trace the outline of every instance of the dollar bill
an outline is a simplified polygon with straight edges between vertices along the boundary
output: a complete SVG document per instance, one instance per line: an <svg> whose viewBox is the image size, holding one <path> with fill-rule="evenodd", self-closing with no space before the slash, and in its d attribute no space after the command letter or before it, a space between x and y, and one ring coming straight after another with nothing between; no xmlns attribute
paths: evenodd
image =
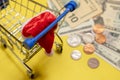
<svg viewBox="0 0 120 80"><path fill-rule="evenodd" d="M120 4L120 0L108 0L106 1L112 3L116 4Z"/></svg>
<svg viewBox="0 0 120 80"><path fill-rule="evenodd" d="M93 27L94 22L91 18L90 20L84 22L80 24L76 27L74 28L70 27L70 24L64 20L62 23L63 24L59 26L60 28L58 32L58 33L60 36L67 35L72 34L70 33L75 33L88 30L91 29L92 25ZM58 11L58 10L55 6L51 1L52 0L48 0L48 5L50 8Z"/></svg>
<svg viewBox="0 0 120 80"><path fill-rule="evenodd" d="M105 3L108 1L106 0L96 0L96 1L100 6L103 10L104 12L105 8Z"/></svg>
<svg viewBox="0 0 120 80"><path fill-rule="evenodd" d="M47 3L49 8L55 11L52 12L56 15L59 15L60 13L53 3L52 4L51 0L48 0Z"/></svg>
<svg viewBox="0 0 120 80"><path fill-rule="evenodd" d="M106 43L104 44L103 45L118 53L119 55L120 53L120 46L119 48L120 42L120 34L115 33L111 32L107 32L107 30L104 34L106 35Z"/></svg>
<svg viewBox="0 0 120 80"><path fill-rule="evenodd" d="M112 50L113 51L114 51L118 54L116 55L120 55L120 45L119 47L120 43L120 34L115 33L108 31L106 31L102 34L104 34L106 38L106 42L103 44L102 45ZM89 33L93 34L95 37L95 33L91 30L93 29L89 29L89 30L79 32L79 35L83 37L84 37L84 34Z"/></svg>
<svg viewBox="0 0 120 80"><path fill-rule="evenodd" d="M92 27L94 23L92 19L91 19L87 21L83 23L82 23L76 27L74 28L73 28L69 26L65 26L64 28L64 26L60 28L60 30L58 32L59 35L68 35L72 33L76 33L81 32L88 30L90 30Z"/></svg>
<svg viewBox="0 0 120 80"><path fill-rule="evenodd" d="M112 0L108 0L108 2L105 1L107 0L102 0L101 4L102 3L105 2L103 3L107 5L103 8L105 8L105 11L102 16L98 16L96 19L95 23L99 23L107 25L107 26L104 27L107 29L104 33L104 36L105 34L107 40L106 41L104 44L100 44L95 41L93 42L95 43L93 43L96 49L95 53L103 59L119 70L120 70L120 46L119 48L120 42L120 36L119 32L120 32L117 26L114 26L113 25L113 24L115 25L115 22L114 21L117 20L119 23L119 19L120 17L117 12L118 12L120 11L117 10L117 11L111 8L113 7L110 6L115 6L114 9L116 6L116 10L118 7L119 10L118 2L118 0L116 4L116 1ZM67 34L74 32L78 32L76 33L80 34L80 37L84 37L83 34L86 33L92 33L94 36L94 32L92 31L91 24L89 24L94 22L87 22L83 24L84 26L83 28L81 25L81 21L79 24L79 28L78 26L74 28L70 28L70 24L71 25L69 22L71 21L66 21L68 22L67 25L66 25L62 27L61 28L60 34L63 35L61 34L65 34L69 33ZM51 0L54 4L55 5L59 3L63 3L61 4L66 3L64 2L68 0L61 1L61 0L56 3L56 0L53 0L55 1L52 0ZM109 16L112 21L113 19L112 23L109 23L109 27L108 24L107 22L106 24L107 19L105 18L109 18ZM116 12L112 14L113 15L108 15L106 14L111 14L111 10L113 12ZM96 0L96 1L100 6L99 2L100 4L99 0ZM61 7L60 8L59 5L57 6L59 7L58 9L58 11ZM115 18L116 14L117 13L117 18L116 16ZM114 31L113 27L115 28L115 29ZM84 43L82 40L83 44L84 46ZM64 5L59 4L62 6ZM70 18L67 19L71 20ZM116 25L119 24L118 22ZM77 15L76 13L75 16ZM88 24L90 25L87 25Z"/></svg>
<svg viewBox="0 0 120 80"><path fill-rule="evenodd" d="M118 55L118 53L103 45L97 44L99 43L94 42L94 45L96 49L96 54L101 57L106 61L119 70L120 70L120 55Z"/></svg>
<svg viewBox="0 0 120 80"><path fill-rule="evenodd" d="M120 0L119 2L117 1L118 2L114 1L110 1L106 2L106 9L102 15L101 15L103 18L105 26L106 29L112 32L120 34L120 26L119 28L120 24Z"/></svg>
<svg viewBox="0 0 120 80"><path fill-rule="evenodd" d="M107 32L103 34L105 35L107 40L106 41L104 44L99 44L96 42L94 42L94 44L96 48L96 54L103 58L105 60L109 63L113 65L111 66L113 66L120 70L120 46L119 48L120 42L120 34L115 33L106 31Z"/></svg>
<svg viewBox="0 0 120 80"><path fill-rule="evenodd" d="M99 56L106 61L119 70L120 70L120 46L119 48L120 42L120 34L115 33L107 31L105 31L104 35L105 35L107 40L106 41L104 44L100 44L95 41L93 43L96 49L95 52L95 54ZM87 33L93 33L91 34L95 35L92 30L91 28L91 30L87 30L82 32L77 33L81 36L79 37L84 37L84 34ZM84 46L84 41L82 41L83 43Z"/></svg>
<svg viewBox="0 0 120 80"><path fill-rule="evenodd" d="M102 9L99 5L95 0L79 0L80 4L80 6L74 11L70 13L69 12L65 19L68 23L70 26L71 27L75 27L79 25L81 24L79 23L82 23L92 18L93 17L94 17L100 14L101 12L102 14ZM70 0L51 0L51 4L52 2L59 11L62 7L64 7L65 3L66 3Z"/></svg>

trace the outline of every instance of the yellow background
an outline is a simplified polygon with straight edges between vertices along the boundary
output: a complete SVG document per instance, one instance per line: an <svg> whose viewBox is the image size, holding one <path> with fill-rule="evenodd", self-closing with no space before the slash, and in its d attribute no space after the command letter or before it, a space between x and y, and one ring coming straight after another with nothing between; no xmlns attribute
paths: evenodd
<svg viewBox="0 0 120 80"><path fill-rule="evenodd" d="M54 55L50 57L46 56L43 49L30 60L27 64L34 70L36 74L35 73L36 78L33 80L120 80L120 71L115 68L105 61L96 55L97 54L88 55L83 52L83 47L81 46L75 48L69 47L66 41L67 37L68 36L65 36L61 38L64 42L63 47L63 52L64 53L60 54L54 52ZM14 56L8 49L5 49L0 46L0 80L30 80L28 77L24 68ZM88 59L94 57L98 59L100 63L100 65L98 68L94 69L89 68L87 64ZM71 53L73 50L77 50L81 51L82 55L81 59L77 61L71 59ZM44 4L46 4L46 0L44 0L40 1Z"/></svg>

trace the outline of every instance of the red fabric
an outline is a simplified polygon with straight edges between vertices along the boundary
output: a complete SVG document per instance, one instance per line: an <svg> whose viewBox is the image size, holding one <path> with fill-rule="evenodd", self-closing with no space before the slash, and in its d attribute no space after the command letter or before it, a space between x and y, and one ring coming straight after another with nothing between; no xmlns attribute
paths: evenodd
<svg viewBox="0 0 120 80"><path fill-rule="evenodd" d="M42 31L52 23L56 18L52 13L48 12L43 12L45 13L42 13L37 16L33 18L23 27L22 32L23 36L27 37L32 36L34 37ZM45 49L47 53L50 53L51 51L52 45L53 47L54 37L54 30L56 29L57 25L57 23L52 29L41 38L38 40L39 45Z"/></svg>

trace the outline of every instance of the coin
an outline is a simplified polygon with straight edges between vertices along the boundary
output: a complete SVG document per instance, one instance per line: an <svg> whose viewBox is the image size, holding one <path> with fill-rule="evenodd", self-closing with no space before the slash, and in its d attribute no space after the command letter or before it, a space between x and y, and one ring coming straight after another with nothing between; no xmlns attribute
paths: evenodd
<svg viewBox="0 0 120 80"><path fill-rule="evenodd" d="M94 41L94 35L91 33L85 33L82 37L83 41L86 43L93 43Z"/></svg>
<svg viewBox="0 0 120 80"><path fill-rule="evenodd" d="M72 59L75 60L79 60L81 57L81 52L78 50L73 50L71 54Z"/></svg>
<svg viewBox="0 0 120 80"><path fill-rule="evenodd" d="M84 52L88 54L92 54L95 50L95 48L93 44L88 43L84 45L83 50Z"/></svg>
<svg viewBox="0 0 120 80"><path fill-rule="evenodd" d="M76 34L72 34L71 36L70 34L67 40L67 43L72 47L76 47L80 45L81 43L81 38Z"/></svg>
<svg viewBox="0 0 120 80"><path fill-rule="evenodd" d="M98 59L94 58L90 58L87 63L90 68L94 69L98 67L99 66L99 62Z"/></svg>
<svg viewBox="0 0 120 80"><path fill-rule="evenodd" d="M105 29L103 25L101 24L95 24L93 27L93 31L98 34L101 33L103 33Z"/></svg>
<svg viewBox="0 0 120 80"><path fill-rule="evenodd" d="M96 42L99 42L97 43L102 44L106 42L106 38L105 35L101 34L96 34L95 37Z"/></svg>

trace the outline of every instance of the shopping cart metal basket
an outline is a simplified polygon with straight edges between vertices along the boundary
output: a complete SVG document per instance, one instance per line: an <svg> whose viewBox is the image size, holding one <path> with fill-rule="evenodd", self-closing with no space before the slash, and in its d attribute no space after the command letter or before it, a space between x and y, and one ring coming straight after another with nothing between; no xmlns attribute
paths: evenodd
<svg viewBox="0 0 120 80"><path fill-rule="evenodd" d="M1 1L0 4L0 40L2 47L7 48L9 49L25 68L26 69L28 74L30 78L33 78L34 76L32 69L28 66L26 62L27 62L37 53L41 50L41 47L37 44L37 40L41 38L43 36L55 25L69 12L74 10L75 9L77 4L76 3L75 1L71 1L67 4L65 6L66 9L65 10L61 15L60 12L60 11L53 10L46 6L41 4L39 1L31 0L0 0ZM44 10L49 10L53 12L54 12L54 14L58 15L58 18L44 30L39 34L36 37L32 38L25 39L22 37L21 30L23 24L32 17ZM60 43L56 42L55 41L56 47L56 51L59 53L63 52L62 51L62 43L63 43L61 39L57 33L55 33L58 38L60 41ZM19 57L18 51L23 54L23 58Z"/></svg>

